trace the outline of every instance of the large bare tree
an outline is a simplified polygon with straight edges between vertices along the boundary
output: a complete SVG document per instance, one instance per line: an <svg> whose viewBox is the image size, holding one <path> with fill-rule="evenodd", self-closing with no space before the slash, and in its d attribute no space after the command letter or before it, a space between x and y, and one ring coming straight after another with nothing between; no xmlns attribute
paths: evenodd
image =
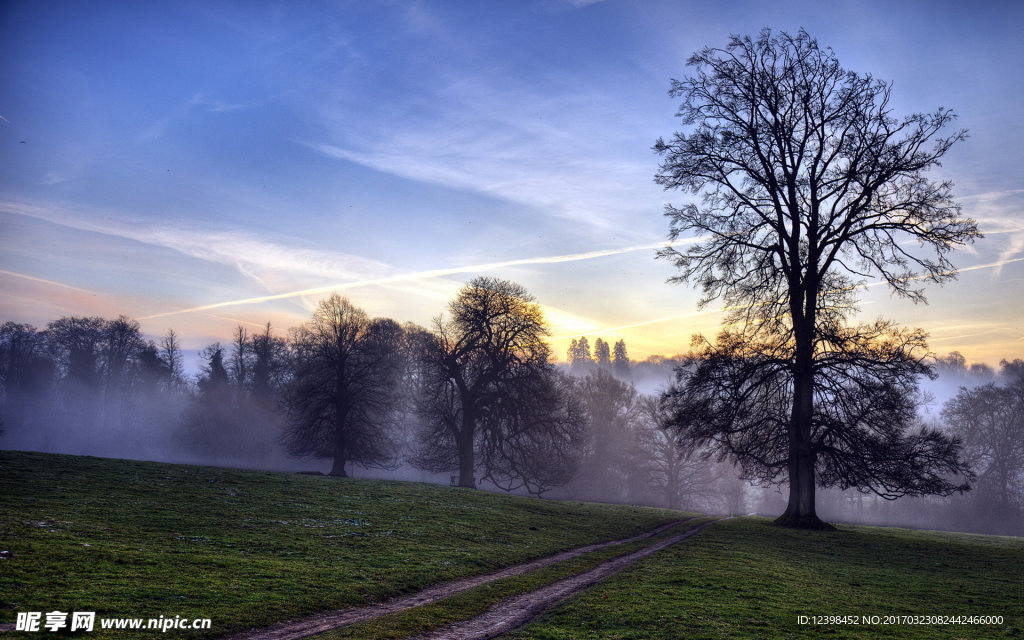
<svg viewBox="0 0 1024 640"><path fill-rule="evenodd" d="M815 391L821 358L829 351L829 334L840 335L853 300L852 291L869 278L881 278L897 295L923 302L922 282L942 282L956 276L948 253L980 236L974 221L962 217L949 181L931 181L926 174L966 132L939 135L956 116L948 109L898 118L891 113L891 84L842 68L832 50L821 47L803 30L794 35L763 30L757 38L733 36L726 48L705 48L689 58L692 76L672 82L670 96L683 99L677 115L690 130L656 142L654 149L664 157L655 180L664 187L702 195L700 203L666 208L672 241L691 234L696 240L685 249L667 248L661 253L680 269L675 281L700 285L703 306L718 299L731 311L726 322L739 326L743 341L785 345L792 350L785 360L787 416L784 443L790 502L779 523L797 526L821 526L815 511L816 427Z"/></svg>
<svg viewBox="0 0 1024 640"><path fill-rule="evenodd" d="M392 436L402 405L400 395L402 370L399 347L402 330L392 319L371 319L347 299L334 294L321 302L310 321L295 331L293 339L294 369L285 400L288 423L285 434L285 442L288 452L295 456L329 458L333 460L331 475L347 476L346 465L351 462L367 466L386 466L396 459L396 451Z"/></svg>
<svg viewBox="0 0 1024 640"><path fill-rule="evenodd" d="M548 333L540 307L520 284L483 276L466 284L449 306L450 316L436 320L433 337L425 345L424 361L425 369L417 404L423 422L415 465L434 471L458 470L458 486L476 488L476 473L508 490L522 485L535 494L568 481L574 471L571 452L582 422L581 412L561 390L563 385L550 362L550 348L544 340Z"/></svg>

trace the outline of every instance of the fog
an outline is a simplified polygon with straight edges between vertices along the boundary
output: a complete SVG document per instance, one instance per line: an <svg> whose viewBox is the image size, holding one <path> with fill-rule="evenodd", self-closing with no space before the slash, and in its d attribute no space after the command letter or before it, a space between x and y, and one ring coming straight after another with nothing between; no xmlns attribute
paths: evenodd
<svg viewBox="0 0 1024 640"><path fill-rule="evenodd" d="M4 325L0 448L9 449L290 472L330 472L330 458L288 456L281 437L287 421L280 391L286 383L287 372L272 373L254 347L260 336L239 332L231 348L213 344L200 355L198 368L186 373L174 339L145 340L129 320L78 319L92 323L52 323L47 333L11 323ZM623 344L621 359L602 363L586 357L559 368L576 382L572 388L587 418L574 445L575 470L569 483L544 490L543 497L660 506L711 513L780 515L786 508L786 486L757 486L747 481L731 461L706 457L701 451L682 453L671 431L663 428L656 398L670 384L683 359L655 357L641 362L628 362ZM870 493L818 489L818 515L829 521L1024 535L1021 511L1024 488L1019 457L1011 460L1014 467L997 482L992 470L995 458L965 432L965 455L972 457L977 477L972 491L962 495L884 500ZM959 428L944 419L943 409L967 389L999 390L1019 379L1020 364L1008 363L1000 370L971 364L954 354L936 360L937 379L922 381L921 421L947 431ZM452 484L458 473L431 473L411 465L417 449L415 418L409 413L388 427L394 451L389 463L368 467L349 465L350 476ZM283 354L286 346L282 338L273 338ZM83 336L96 343L83 348ZM499 489L481 481L482 489Z"/></svg>
<svg viewBox="0 0 1024 640"><path fill-rule="evenodd" d="M200 433L188 419L192 399L188 394L170 395L160 392L143 393L136 393L127 408L120 400L110 401L100 399L93 401L70 398L42 400L5 407L5 433L0 438L3 449L33 451L189 464L281 471L308 469L311 465L285 456L278 442L282 416L248 401L231 408L240 421ZM31 421L11 420L6 417L19 414L31 414Z"/></svg>

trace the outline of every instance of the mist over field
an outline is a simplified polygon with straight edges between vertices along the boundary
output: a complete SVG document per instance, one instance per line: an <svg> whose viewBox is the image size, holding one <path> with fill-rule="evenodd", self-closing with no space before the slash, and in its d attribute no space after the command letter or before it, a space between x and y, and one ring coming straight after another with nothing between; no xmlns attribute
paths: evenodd
<svg viewBox="0 0 1024 640"><path fill-rule="evenodd" d="M147 341L131 321L55 321L46 334L8 323L3 330L2 448L9 449L291 472L331 472L329 455L289 455L286 436L289 420L287 397L291 377L287 342L269 329L251 334L239 326L231 346L212 345L203 351L199 373L187 375L174 336ZM786 487L751 484L731 461L680 446L670 429L659 425L658 401L687 359L656 357L631 362L624 341L613 356L610 345L598 340L596 355L582 339L579 350L567 354L571 363L558 365L585 415L569 451L567 481L544 487L544 497L671 507L712 513L777 515L786 505ZM887 500L857 491L820 490L818 501L824 518L837 521L1022 535L1019 472L1010 488L1012 501L1001 505L985 475L986 457L974 459L982 483L964 495ZM458 481L458 466L425 468L414 464L422 446L416 433L422 421L409 398L399 394L389 398L397 411L386 425L391 450L386 460L370 465L353 464L348 471L353 476L450 484ZM921 382L920 419L955 434L959 428L942 413L960 393L1011 382L1011 364L1000 370L968 363L958 353L935 360L936 379ZM74 328L79 339L91 329L97 342L90 351L60 332ZM501 487L481 476L481 488L526 493L526 487ZM276 344L276 356L260 345Z"/></svg>

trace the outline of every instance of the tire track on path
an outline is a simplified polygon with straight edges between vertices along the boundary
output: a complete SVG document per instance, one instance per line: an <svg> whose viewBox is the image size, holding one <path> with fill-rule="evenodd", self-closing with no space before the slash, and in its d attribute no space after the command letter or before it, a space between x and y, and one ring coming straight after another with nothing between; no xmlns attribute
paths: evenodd
<svg viewBox="0 0 1024 640"><path fill-rule="evenodd" d="M303 618L274 624L268 627L250 629L225 636L220 640L296 640L337 628L373 619L435 602L464 591L504 578L524 574L565 560L608 547L626 544L653 537L664 531L696 518L689 518L668 523L633 537L579 547L515 565L487 574L472 576L437 585L430 586L412 595L399 597L380 603L354 608L348 608L317 614Z"/></svg>
<svg viewBox="0 0 1024 640"><path fill-rule="evenodd" d="M533 591L509 598L499 603L487 612L468 620L443 627L415 637L410 640L487 640L522 626L563 600L587 589L621 571L638 560L695 535L707 527L726 518L720 518L699 525L683 533L672 536L634 552L608 561L588 571L559 581Z"/></svg>

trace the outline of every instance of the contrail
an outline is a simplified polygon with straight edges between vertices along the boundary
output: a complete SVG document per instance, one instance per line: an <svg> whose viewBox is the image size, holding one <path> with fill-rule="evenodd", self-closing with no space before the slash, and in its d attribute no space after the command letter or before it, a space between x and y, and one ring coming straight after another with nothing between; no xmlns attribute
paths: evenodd
<svg viewBox="0 0 1024 640"><path fill-rule="evenodd" d="M180 314L204 311L225 307L259 303L303 296L320 294L368 286L382 285L441 277L462 273L493 270L506 267L539 264L552 264L585 260L645 250L656 249L693 243L700 239L687 239L676 241L669 241L619 248L560 255L519 259L499 262L429 270L325 286L236 300L215 303L149 315L138 318L142 320Z"/></svg>
<svg viewBox="0 0 1024 640"><path fill-rule="evenodd" d="M221 320L227 320L235 323L239 325L245 324L262 329L266 327L266 323L259 323L226 316L223 316L210 313L201 313L203 315Z"/></svg>
<svg viewBox="0 0 1024 640"><path fill-rule="evenodd" d="M53 281L4 270L0 270L0 274L11 276L49 285L63 288L91 295L98 295L96 292Z"/></svg>
<svg viewBox="0 0 1024 640"><path fill-rule="evenodd" d="M945 272L941 272L939 275L944 276L969 271L991 268L998 268L1010 264L1024 261L1024 257L1002 260L995 262L954 269ZM856 285L849 288L850 289L865 288L879 286L887 283L881 280L861 285ZM910 280L923 280L931 277L927 275L918 275L907 279Z"/></svg>

